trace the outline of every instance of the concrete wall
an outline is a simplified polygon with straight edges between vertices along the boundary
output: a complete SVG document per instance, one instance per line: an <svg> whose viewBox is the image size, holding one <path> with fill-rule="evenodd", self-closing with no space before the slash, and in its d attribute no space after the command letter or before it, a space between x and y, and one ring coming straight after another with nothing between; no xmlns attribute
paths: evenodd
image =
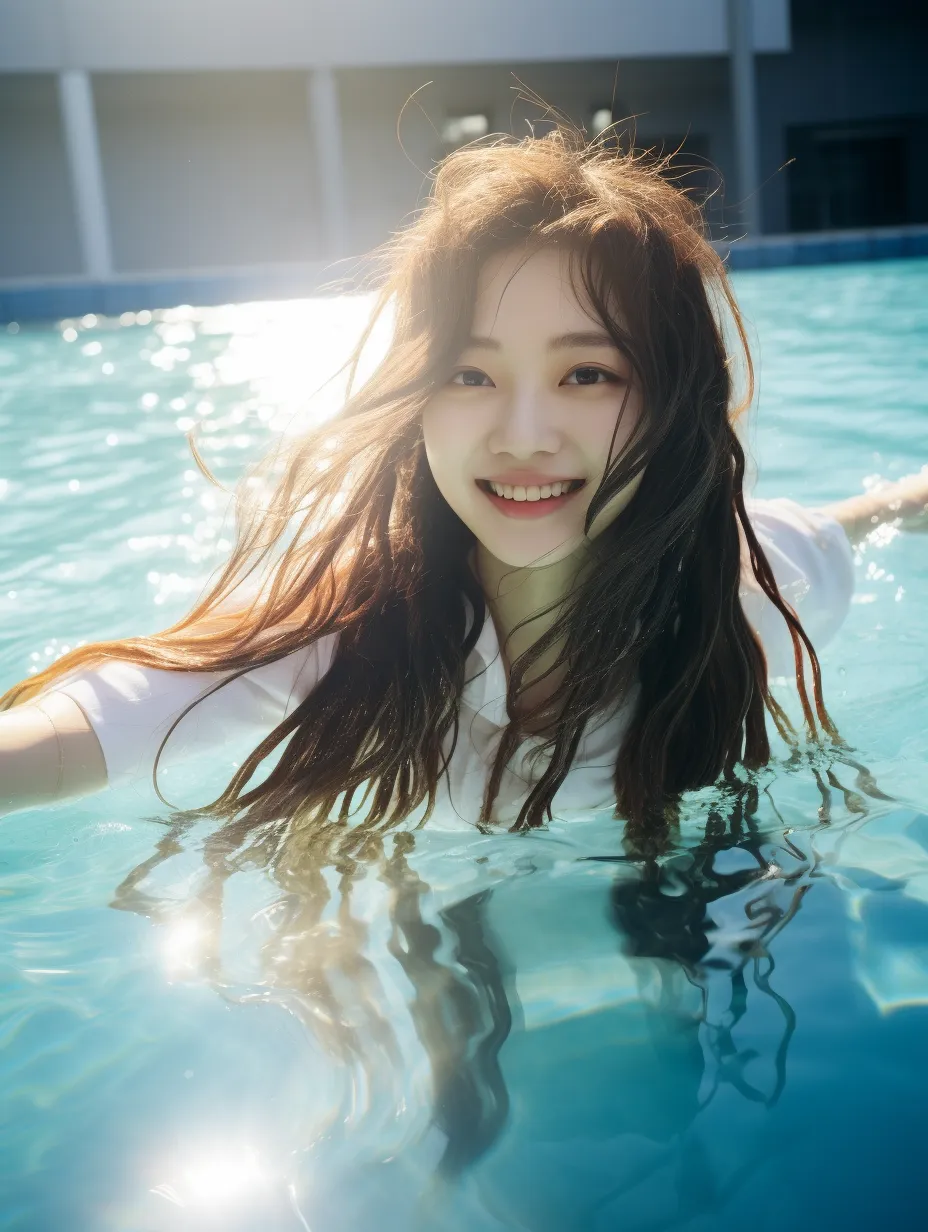
<svg viewBox="0 0 928 1232"><path fill-rule="evenodd" d="M82 267L62 133L56 78L50 74L23 76L0 76L0 278L33 277L78 274Z"/></svg>
<svg viewBox="0 0 928 1232"><path fill-rule="evenodd" d="M94 94L116 269L121 272L232 266L322 258L314 158L308 121L305 73L101 74L94 77Z"/></svg>
<svg viewBox="0 0 928 1232"><path fill-rule="evenodd" d="M538 5L537 0L248 0L161 0L152 6L128 0L0 0L0 278L82 275L83 271L54 73L63 72L82 100L68 131L79 134L81 225L86 252L111 249L115 275L317 261L338 252L361 253L380 241L418 204L441 146L422 109L439 127L447 114L485 112L492 130L525 133L526 107L513 109L515 76L582 125L616 93L616 112L635 116L640 142L674 141L695 133L726 172L730 166L726 0L583 0ZM315 134L306 96L309 75L333 65L342 117L340 151ZM771 53L789 49L789 0L753 0L755 46ZM339 175L318 183L319 139L330 165L345 164L345 207L336 209L322 199ZM109 259L88 260L88 266L109 277ZM96 172L94 124L102 168L102 186ZM719 204L712 203L714 223L724 219Z"/></svg>
<svg viewBox="0 0 928 1232"><path fill-rule="evenodd" d="M159 0L151 5L135 0L0 0L0 71L51 71L69 67L113 72L330 66L370 66L451 63L499 63L615 57L720 55L727 49L726 0L572 0L562 4L531 0L260 0ZM785 51L789 45L788 0L754 0L756 48L765 51Z"/></svg>
<svg viewBox="0 0 928 1232"><path fill-rule="evenodd" d="M327 256L320 234L319 187L308 110L306 73L294 72L94 74L93 89L115 268L118 274L322 260ZM726 58L631 61L617 67L611 62L419 67L341 70L337 75L345 172L347 252L362 253L380 242L413 211L428 189L428 173L443 152L438 134L447 115L487 113L491 130L525 134L544 109L519 101L519 81L579 124L588 126L596 109L609 106L615 92L616 115L632 117L639 145L673 144L688 135L704 140L710 158L728 175L732 160ZM0 277L79 274L80 270L53 77L0 76L0 105L8 121L0 127L6 166L21 168L0 188ZM719 196L709 214L718 227L724 221Z"/></svg>

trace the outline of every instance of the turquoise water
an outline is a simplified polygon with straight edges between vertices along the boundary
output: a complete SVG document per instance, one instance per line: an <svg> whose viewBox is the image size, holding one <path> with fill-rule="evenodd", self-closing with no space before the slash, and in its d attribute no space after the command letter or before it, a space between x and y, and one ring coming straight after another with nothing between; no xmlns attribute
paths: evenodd
<svg viewBox="0 0 928 1232"><path fill-rule="evenodd" d="M810 768L770 768L753 825L719 836L710 792L690 799L681 840L655 886L623 859L615 822L603 816L564 818L542 834L484 836L435 822L406 854L366 867L320 870L296 847L273 872L257 865L222 878L206 825L182 833L143 787L0 819L1 1068L0 1229L94 1232L461 1229L604 1230L922 1227L928 973L928 536L883 533L859 553L855 602L845 627L823 654L826 698L839 727L887 799L868 794L846 764L820 770L828 807ZM204 457L230 483L273 431L291 430L332 408L338 391L305 397L329 373L364 311L361 300L243 306L61 323L0 334L0 688L79 642L156 629L182 613L229 544L224 501L192 467L183 433L199 422ZM824 503L928 463L928 262L743 273L735 282L755 340L761 380L751 443L760 468L758 493ZM224 780L235 752L190 770L187 804Z"/></svg>

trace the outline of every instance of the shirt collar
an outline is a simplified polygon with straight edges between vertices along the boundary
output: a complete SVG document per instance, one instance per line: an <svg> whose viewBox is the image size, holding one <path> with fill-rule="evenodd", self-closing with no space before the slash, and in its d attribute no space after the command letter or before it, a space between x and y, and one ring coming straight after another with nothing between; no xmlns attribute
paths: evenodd
<svg viewBox="0 0 928 1232"><path fill-rule="evenodd" d="M497 634L491 614L487 610L482 629L468 658L465 669L465 684L461 702L482 718L499 727L504 727L508 722L506 707L507 679ZM467 629L470 629L474 616L472 605L465 597L467 612Z"/></svg>
<svg viewBox="0 0 928 1232"><path fill-rule="evenodd" d="M506 707L507 679L497 633L491 614L487 609L481 631L465 665L465 682L461 702L476 715L499 728L505 727L509 721ZM621 711L627 721L640 693L640 685L636 682L632 687L629 696L603 713L594 727L608 721ZM474 614L470 601L465 596L466 616L466 632L470 631Z"/></svg>

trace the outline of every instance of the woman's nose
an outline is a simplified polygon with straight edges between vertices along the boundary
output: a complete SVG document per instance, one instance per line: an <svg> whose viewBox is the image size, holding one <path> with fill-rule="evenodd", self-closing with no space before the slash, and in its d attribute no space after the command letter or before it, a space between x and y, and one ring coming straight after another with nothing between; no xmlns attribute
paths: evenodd
<svg viewBox="0 0 928 1232"><path fill-rule="evenodd" d="M525 459L539 453L555 453L561 448L561 435L543 396L536 391L527 390L513 394L501 404L498 417L492 428L488 442L490 452Z"/></svg>

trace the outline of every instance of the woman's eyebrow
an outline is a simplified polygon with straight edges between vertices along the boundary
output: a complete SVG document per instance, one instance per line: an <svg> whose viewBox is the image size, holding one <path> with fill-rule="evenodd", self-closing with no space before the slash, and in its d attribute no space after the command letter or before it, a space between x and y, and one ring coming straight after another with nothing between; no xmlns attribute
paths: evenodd
<svg viewBox="0 0 928 1232"><path fill-rule="evenodd" d="M563 334L551 339L548 344L548 349L560 349L590 347L605 347L617 349L613 340L607 333L596 331L587 331L585 332L572 332Z"/></svg>
<svg viewBox="0 0 928 1232"><path fill-rule="evenodd" d="M587 331L585 332L570 332L551 338L547 344L548 350L587 347L605 347L616 349L613 339L607 334L602 332ZM499 340L484 336L472 336L467 340L466 349L485 349L498 350L502 348Z"/></svg>

